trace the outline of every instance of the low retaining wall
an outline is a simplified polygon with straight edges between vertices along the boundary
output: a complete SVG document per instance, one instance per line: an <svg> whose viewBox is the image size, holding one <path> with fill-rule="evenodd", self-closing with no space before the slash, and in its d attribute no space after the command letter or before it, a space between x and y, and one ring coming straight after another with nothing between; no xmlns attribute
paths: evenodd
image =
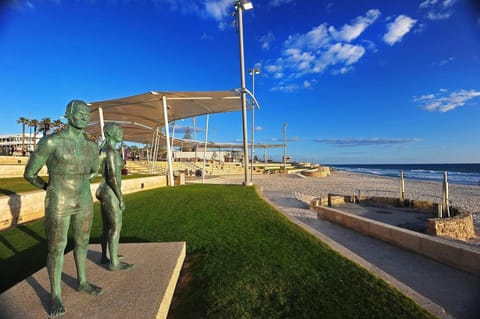
<svg viewBox="0 0 480 319"><path fill-rule="evenodd" d="M7 164L21 164L26 165L27 161L28 163L29 157L27 156L0 156L0 165Z"/></svg>
<svg viewBox="0 0 480 319"><path fill-rule="evenodd" d="M0 178L22 177L24 173L25 169L25 164L0 164ZM40 169L39 175L44 176L48 175L47 174L47 169L45 165L41 170Z"/></svg>
<svg viewBox="0 0 480 319"><path fill-rule="evenodd" d="M314 198L310 203L310 209L314 210L319 206L335 207L336 204L340 204L345 202L352 203L360 203L374 206L385 207L407 207L416 209L431 213L432 218L439 215L439 204L430 202L407 199L402 202L398 198L394 198L370 196L361 196L355 195L349 196L328 194L328 197L318 198ZM429 219L426 226L428 235L442 236L462 240L467 240L475 236L475 232L473 222L473 218L471 214L459 208L451 206L450 213L453 217L433 218Z"/></svg>
<svg viewBox="0 0 480 319"><path fill-rule="evenodd" d="M24 193L0 196L0 230L4 230L13 226L42 218L44 215L44 207L45 191L41 190ZM122 193L127 194L150 189L162 187L166 186L166 176L152 176L150 177L139 178L124 180L122 182ZM95 197L95 193L99 183L95 183L90 186L94 201L97 201Z"/></svg>
<svg viewBox="0 0 480 319"><path fill-rule="evenodd" d="M475 236L475 232L473 224L473 218L471 214L465 213L449 218L432 218L427 221L427 233L431 235L440 236L444 236L458 239L463 240L467 240Z"/></svg>
<svg viewBox="0 0 480 319"><path fill-rule="evenodd" d="M321 206L315 208L318 217L350 228L357 231L395 245L415 252L431 258L438 261L475 274L480 275L480 251L475 249L442 239L419 233L358 216L327 207Z"/></svg>

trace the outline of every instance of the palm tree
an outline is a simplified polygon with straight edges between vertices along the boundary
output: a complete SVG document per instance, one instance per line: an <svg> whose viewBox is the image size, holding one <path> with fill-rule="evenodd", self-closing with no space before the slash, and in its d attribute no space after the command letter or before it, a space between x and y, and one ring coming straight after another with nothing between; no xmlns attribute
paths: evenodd
<svg viewBox="0 0 480 319"><path fill-rule="evenodd" d="M58 131L62 130L63 129L65 125L60 119L57 119L53 121L53 127L55 127L55 132Z"/></svg>
<svg viewBox="0 0 480 319"><path fill-rule="evenodd" d="M21 123L22 125L22 150L25 146L25 127L28 123L29 121L28 119L24 117L20 117L17 121L17 123Z"/></svg>
<svg viewBox="0 0 480 319"><path fill-rule="evenodd" d="M52 120L48 117L47 117L40 120L39 125L40 131L43 131L43 135L46 136L49 131L51 126L52 126Z"/></svg>
<svg viewBox="0 0 480 319"><path fill-rule="evenodd" d="M31 127L33 127L33 150L35 150L36 146L36 136L37 134L39 121L35 119L31 119L28 124Z"/></svg>

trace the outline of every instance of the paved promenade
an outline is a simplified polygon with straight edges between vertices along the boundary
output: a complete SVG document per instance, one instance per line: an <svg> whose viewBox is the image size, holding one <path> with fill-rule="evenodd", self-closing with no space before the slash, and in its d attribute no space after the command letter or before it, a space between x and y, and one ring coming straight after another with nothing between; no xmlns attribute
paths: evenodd
<svg viewBox="0 0 480 319"><path fill-rule="evenodd" d="M263 194L274 206L287 215L293 217L299 221L344 247L346 249L341 248L337 251L350 258L352 253L365 260L369 269L415 299L431 311L444 318L480 318L480 278L476 276L442 264L423 256L410 252L376 239L356 232L325 220L318 219L315 213L309 209L291 193L264 189ZM398 287L396 280L408 287ZM433 304L429 304L424 298L429 299ZM359 262L358 258L353 257L353 261ZM444 312L434 305L444 308Z"/></svg>
<svg viewBox="0 0 480 319"><path fill-rule="evenodd" d="M480 318L480 277L466 272L461 271L428 258L405 250L330 222L318 219L316 213L310 211L303 202L297 199L293 190L296 183L301 183L301 179L295 182L290 179L290 184L294 187L286 187L278 178L274 184L263 177L253 178L255 183L265 198L269 202L293 221L313 234L346 257L361 265L393 285L430 311L434 313L441 318L468 318L476 319ZM226 178L225 182L238 182L234 177ZM392 214L392 218L396 217Z"/></svg>

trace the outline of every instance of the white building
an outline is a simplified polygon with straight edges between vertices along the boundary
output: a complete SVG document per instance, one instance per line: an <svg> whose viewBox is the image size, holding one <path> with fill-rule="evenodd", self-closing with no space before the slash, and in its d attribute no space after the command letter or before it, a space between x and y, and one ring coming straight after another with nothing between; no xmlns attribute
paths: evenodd
<svg viewBox="0 0 480 319"><path fill-rule="evenodd" d="M22 136L21 132L16 134L4 134L0 135L0 155L22 155ZM34 149L34 143L38 145L38 141L42 138L43 134L38 132L36 136L36 141L34 142L33 134L25 134L24 148L26 152L32 152Z"/></svg>

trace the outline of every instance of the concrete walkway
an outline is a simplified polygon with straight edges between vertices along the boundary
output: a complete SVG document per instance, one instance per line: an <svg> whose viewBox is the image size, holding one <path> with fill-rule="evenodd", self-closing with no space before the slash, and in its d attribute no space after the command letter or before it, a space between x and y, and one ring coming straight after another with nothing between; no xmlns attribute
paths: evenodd
<svg viewBox="0 0 480 319"><path fill-rule="evenodd" d="M262 189L261 192L265 199L282 212L294 222L316 236L343 255L366 268L391 284L428 310L441 318L455 318L476 319L480 318L480 277L466 272L461 271L428 258L411 252L324 220L318 219L316 213L309 210L304 203L296 199L292 192Z"/></svg>

